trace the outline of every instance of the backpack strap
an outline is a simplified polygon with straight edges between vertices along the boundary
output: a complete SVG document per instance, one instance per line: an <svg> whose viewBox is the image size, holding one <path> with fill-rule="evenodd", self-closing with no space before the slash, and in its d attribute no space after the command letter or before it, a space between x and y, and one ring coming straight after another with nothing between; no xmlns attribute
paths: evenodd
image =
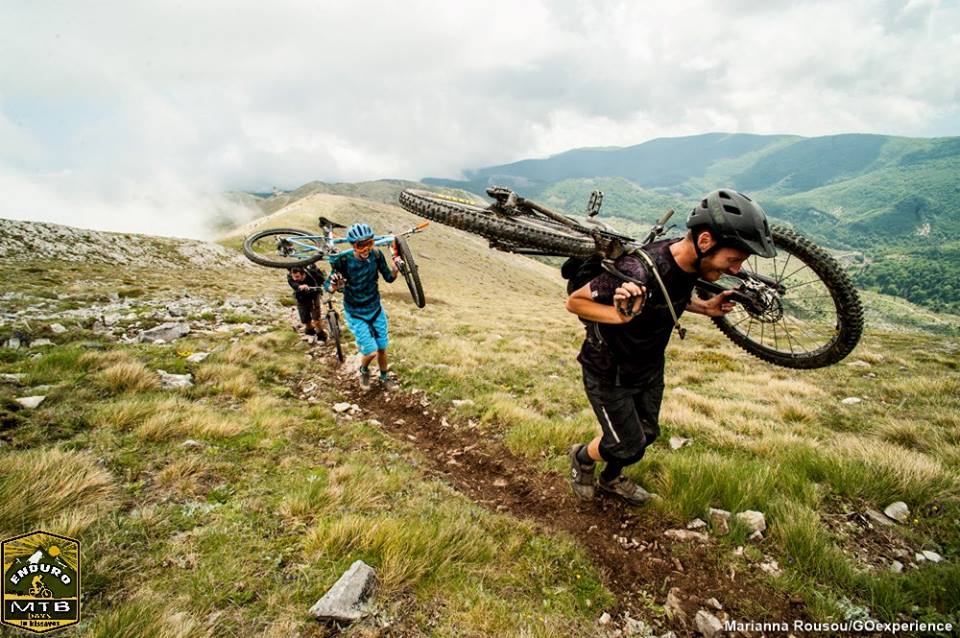
<svg viewBox="0 0 960 638"><path fill-rule="evenodd" d="M667 305L669 311L680 339L685 339L686 330L681 325L666 287L652 258L643 250L634 251L644 260L652 272L661 290Z"/></svg>

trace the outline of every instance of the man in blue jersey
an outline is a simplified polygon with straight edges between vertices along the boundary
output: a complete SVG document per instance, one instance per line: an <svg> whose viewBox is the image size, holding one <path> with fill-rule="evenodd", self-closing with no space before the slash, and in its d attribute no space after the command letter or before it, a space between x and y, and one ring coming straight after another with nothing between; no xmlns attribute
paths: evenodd
<svg viewBox="0 0 960 638"><path fill-rule="evenodd" d="M344 290L343 304L346 321L355 338L356 345L361 355L360 376L361 388L370 389L370 373L369 366L373 360L378 359L380 385L386 390L395 389L395 381L389 377L386 351L388 344L388 329L387 316L381 304L377 278L381 275L387 283L393 282L399 273L396 262L391 269L381 250L374 250L374 231L367 223L355 223L348 230L347 236L353 247L353 251L338 258L332 265L334 272L325 284L328 290Z"/></svg>

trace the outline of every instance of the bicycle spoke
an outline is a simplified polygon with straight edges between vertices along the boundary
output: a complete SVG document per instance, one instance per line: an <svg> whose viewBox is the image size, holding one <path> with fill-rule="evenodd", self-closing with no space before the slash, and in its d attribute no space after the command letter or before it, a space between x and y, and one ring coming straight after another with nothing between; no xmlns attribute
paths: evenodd
<svg viewBox="0 0 960 638"><path fill-rule="evenodd" d="M821 283L818 278L814 278L814 279L793 285L785 286L785 290L793 290L793 289L808 285L811 283Z"/></svg>
<svg viewBox="0 0 960 638"><path fill-rule="evenodd" d="M730 328L734 328L743 323L744 321L754 319L748 314L745 315L745 316L735 323L730 324Z"/></svg>
<svg viewBox="0 0 960 638"><path fill-rule="evenodd" d="M795 354L792 341L793 338L788 329L785 320L781 319L781 322L783 326L783 329L787 338L788 347L790 348L791 354ZM798 341L796 346L800 347L800 343Z"/></svg>
<svg viewBox="0 0 960 638"><path fill-rule="evenodd" d="M790 273L790 274L783 277L781 281L784 281L794 276L798 273L805 270L810 270L809 266L803 264L798 268Z"/></svg>
<svg viewBox="0 0 960 638"><path fill-rule="evenodd" d="M784 277L783 276L786 271L786 269L792 256L789 252L787 258L784 262L784 266L783 268L777 277L776 280L778 284L783 281Z"/></svg>

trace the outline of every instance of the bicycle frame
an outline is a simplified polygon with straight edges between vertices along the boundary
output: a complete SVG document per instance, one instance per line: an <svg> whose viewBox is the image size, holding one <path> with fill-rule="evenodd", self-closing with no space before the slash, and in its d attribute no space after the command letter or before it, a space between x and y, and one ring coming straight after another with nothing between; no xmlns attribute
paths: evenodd
<svg viewBox="0 0 960 638"><path fill-rule="evenodd" d="M283 241L298 248L308 254L312 252L324 252L324 258L331 264L341 256L354 253L354 248L349 248L342 250L338 250L336 245L351 244L350 239L343 237L336 237L333 233L333 224L327 220L320 218L321 224L326 232L322 235L307 235L296 237L286 237ZM430 222L425 222L399 234L374 235L374 247L389 245L393 246L396 237L404 237L421 232L428 226Z"/></svg>
<svg viewBox="0 0 960 638"><path fill-rule="evenodd" d="M579 232L592 236L600 253L604 258L603 268L620 279L641 285L645 284L619 271L613 263L616 258L654 241L666 232L666 224L674 213L673 209L668 210L655 224L641 242L612 231L603 224L592 219L599 211L599 204L603 196L596 190L588 208L589 218L586 225L535 202L526 199L507 189L491 188L486 191L496 200L492 206L503 212L526 209L539 214ZM699 278L695 285L697 289L713 295L732 290L729 299L744 306L750 312L760 314L766 309L770 301L764 293L771 291L781 295L786 292L785 288L772 279L745 269L733 275L744 282L736 288L730 288ZM528 254L546 254L541 251L519 251Z"/></svg>

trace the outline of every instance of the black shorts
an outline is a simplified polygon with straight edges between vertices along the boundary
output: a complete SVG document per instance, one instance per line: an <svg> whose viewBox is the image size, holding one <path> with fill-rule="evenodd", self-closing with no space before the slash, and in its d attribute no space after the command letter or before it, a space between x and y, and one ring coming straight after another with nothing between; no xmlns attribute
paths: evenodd
<svg viewBox="0 0 960 638"><path fill-rule="evenodd" d="M322 317L322 310L319 295L308 301L297 301L297 306L300 319L303 324L307 324L313 321L319 321Z"/></svg>
<svg viewBox="0 0 960 638"><path fill-rule="evenodd" d="M664 389L662 373L641 386L616 386L584 368L583 379L587 396L601 425L602 435L599 450L604 460L631 463L641 460L646 448L659 436L660 430L658 419Z"/></svg>

